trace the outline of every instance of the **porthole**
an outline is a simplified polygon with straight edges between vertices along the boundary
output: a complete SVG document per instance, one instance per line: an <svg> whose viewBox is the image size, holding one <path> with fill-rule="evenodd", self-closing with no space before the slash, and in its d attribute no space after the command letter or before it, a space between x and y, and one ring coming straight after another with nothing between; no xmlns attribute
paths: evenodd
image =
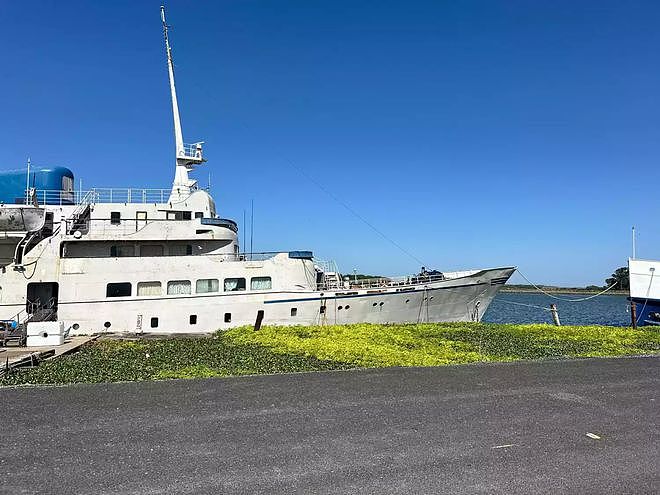
<svg viewBox="0 0 660 495"><path fill-rule="evenodd" d="M111 324L109 321L106 321L104 324L104 326L106 329L110 328Z"/></svg>
<svg viewBox="0 0 660 495"><path fill-rule="evenodd" d="M345 308L347 311L350 307L350 305L346 305Z"/></svg>
<svg viewBox="0 0 660 495"><path fill-rule="evenodd" d="M385 303L381 301L379 304L380 307L381 305L381 308L384 304Z"/></svg>
<svg viewBox="0 0 660 495"><path fill-rule="evenodd" d="M408 299L407 298L405 302L408 303L411 301Z"/></svg>
<svg viewBox="0 0 660 495"><path fill-rule="evenodd" d="M430 300L433 300L434 296L432 296L431 295Z"/></svg>
<svg viewBox="0 0 660 495"><path fill-rule="evenodd" d="M343 309L343 306L337 306L339 307L336 309L341 310Z"/></svg>
<svg viewBox="0 0 660 495"><path fill-rule="evenodd" d="M371 305L374 307L378 306L377 305L377 303L375 302Z"/></svg>
<svg viewBox="0 0 660 495"><path fill-rule="evenodd" d="M74 323L72 326L73 330L78 330L80 327L81 326L77 323Z"/></svg>

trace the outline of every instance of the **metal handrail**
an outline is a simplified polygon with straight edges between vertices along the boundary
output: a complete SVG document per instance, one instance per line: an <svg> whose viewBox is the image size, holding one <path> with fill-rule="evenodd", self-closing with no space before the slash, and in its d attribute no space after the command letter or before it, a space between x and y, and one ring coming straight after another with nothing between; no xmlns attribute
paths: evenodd
<svg viewBox="0 0 660 495"><path fill-rule="evenodd" d="M169 200L171 189L141 188L95 188L88 190L79 190L70 192L58 190L36 190L34 193L39 204L62 205L78 205L82 204L86 201L89 203L122 203L145 204L164 204ZM26 192L27 198L30 192Z"/></svg>

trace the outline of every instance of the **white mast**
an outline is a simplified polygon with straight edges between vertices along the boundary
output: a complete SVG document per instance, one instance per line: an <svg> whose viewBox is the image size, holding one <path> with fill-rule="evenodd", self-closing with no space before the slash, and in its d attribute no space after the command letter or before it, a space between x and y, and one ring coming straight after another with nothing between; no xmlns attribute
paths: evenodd
<svg viewBox="0 0 660 495"><path fill-rule="evenodd" d="M179 202L185 200L193 191L197 189L197 181L189 177L189 172L193 170L195 166L205 161L202 155L202 142L191 144L184 144L175 85L172 51L169 43L168 32L168 26L166 23L164 6L161 6L161 17L164 34L168 65L168 69L172 103L176 152L176 164L175 177L169 201L173 203Z"/></svg>

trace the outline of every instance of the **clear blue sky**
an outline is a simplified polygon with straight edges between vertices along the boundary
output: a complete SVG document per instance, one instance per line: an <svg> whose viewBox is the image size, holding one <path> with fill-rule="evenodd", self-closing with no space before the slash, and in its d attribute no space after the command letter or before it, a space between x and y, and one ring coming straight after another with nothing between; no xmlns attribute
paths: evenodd
<svg viewBox="0 0 660 495"><path fill-rule="evenodd" d="M608 1L301 1L234 0L230 1L171 1L167 3L186 141L205 139L208 162L197 176L205 186L209 171L220 214L240 221L252 198L255 204L255 250L312 249L320 259L334 258L343 270L395 275L418 271L418 263L389 244L298 171L302 169L383 232L433 268L443 270L515 264L535 282L563 284L600 284L630 254L630 226L637 225L640 257L660 257L658 184L660 180L660 3ZM2 168L21 167L29 155L36 164L69 166L86 187L169 187L173 176L173 138L164 49L157 1L79 2L4 2L0 6L0 41L3 69L0 76Z"/></svg>

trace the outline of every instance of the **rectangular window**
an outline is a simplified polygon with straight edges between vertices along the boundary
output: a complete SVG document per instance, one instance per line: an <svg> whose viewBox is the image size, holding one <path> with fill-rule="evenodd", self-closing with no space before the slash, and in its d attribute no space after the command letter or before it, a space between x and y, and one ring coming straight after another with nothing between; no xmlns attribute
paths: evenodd
<svg viewBox="0 0 660 495"><path fill-rule="evenodd" d="M231 321L231 313L225 313L224 316L224 320L226 323L230 323Z"/></svg>
<svg viewBox="0 0 660 495"><path fill-rule="evenodd" d="M192 245L188 244L175 244L169 246L169 252L170 256L177 256L192 255Z"/></svg>
<svg viewBox="0 0 660 495"><path fill-rule="evenodd" d="M271 277L252 277L250 285L251 290L269 290L272 288L272 284Z"/></svg>
<svg viewBox="0 0 660 495"><path fill-rule="evenodd" d="M106 293L106 297L124 297L131 296L132 288L131 283L125 282L127 283L111 283L107 284Z"/></svg>
<svg viewBox="0 0 660 495"><path fill-rule="evenodd" d="M291 308L291 316L297 316L297 308L293 307L295 308Z"/></svg>
<svg viewBox="0 0 660 495"><path fill-rule="evenodd" d="M163 256L164 250L162 245L143 245L140 249L140 255L143 257L150 257Z"/></svg>
<svg viewBox="0 0 660 495"><path fill-rule="evenodd" d="M137 296L158 296L162 295L162 291L161 282L157 281L151 281L147 282L139 282L137 285Z"/></svg>
<svg viewBox="0 0 660 495"><path fill-rule="evenodd" d="M195 212L195 219L199 219L203 218L204 214L203 212Z"/></svg>
<svg viewBox="0 0 660 495"><path fill-rule="evenodd" d="M219 279L201 279L196 281L196 293L204 293L219 292Z"/></svg>
<svg viewBox="0 0 660 495"><path fill-rule="evenodd" d="M166 214L166 219L169 220L191 220L192 216L192 212L190 211L167 211Z"/></svg>
<svg viewBox="0 0 660 495"><path fill-rule="evenodd" d="M174 281L169 281L167 288L167 295L174 295L191 294L191 282L187 280L176 280Z"/></svg>
<svg viewBox="0 0 660 495"><path fill-rule="evenodd" d="M111 246L110 253L110 257L130 257L135 256L135 247L132 245L117 245Z"/></svg>
<svg viewBox="0 0 660 495"><path fill-rule="evenodd" d="M197 315L190 315L189 319L189 323L192 325L198 324L197 323Z"/></svg>
<svg viewBox="0 0 660 495"><path fill-rule="evenodd" d="M151 328L157 328L159 323L158 317L152 317L150 323Z"/></svg>
<svg viewBox="0 0 660 495"><path fill-rule="evenodd" d="M121 221L121 213L119 212L111 212L110 216L111 224L114 225L119 225Z"/></svg>
<svg viewBox="0 0 660 495"><path fill-rule="evenodd" d="M246 278L228 278L224 280L224 291L228 292L231 291L242 291L246 290Z"/></svg>

